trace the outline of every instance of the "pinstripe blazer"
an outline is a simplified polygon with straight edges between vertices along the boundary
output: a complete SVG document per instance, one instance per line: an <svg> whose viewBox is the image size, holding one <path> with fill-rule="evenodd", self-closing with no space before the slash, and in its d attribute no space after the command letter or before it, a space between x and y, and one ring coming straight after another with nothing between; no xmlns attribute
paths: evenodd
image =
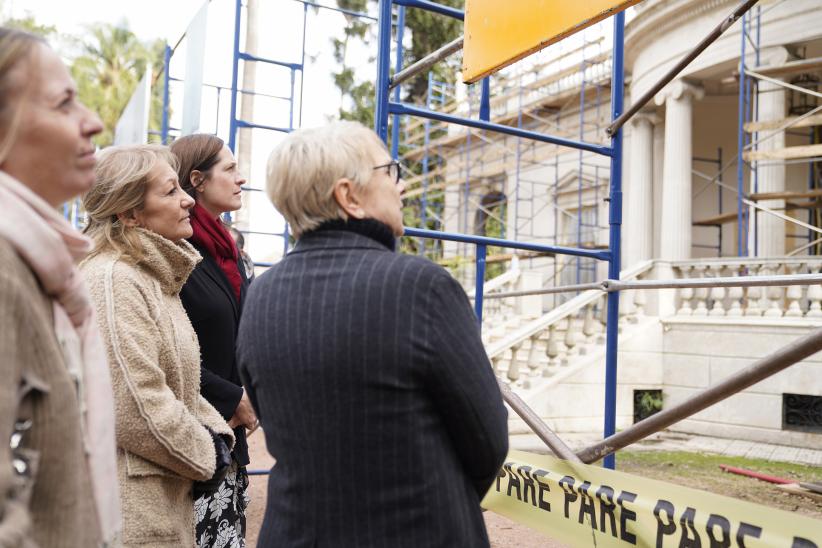
<svg viewBox="0 0 822 548"><path fill-rule="evenodd" d="M418 547L489 546L479 503L505 458L508 446L507 414L465 292L444 269L425 259L395 253L368 236L345 230L318 230L304 235L290 254L251 284L240 326L238 356L241 375L264 429L268 451L278 460L269 477L267 506L259 546Z"/></svg>

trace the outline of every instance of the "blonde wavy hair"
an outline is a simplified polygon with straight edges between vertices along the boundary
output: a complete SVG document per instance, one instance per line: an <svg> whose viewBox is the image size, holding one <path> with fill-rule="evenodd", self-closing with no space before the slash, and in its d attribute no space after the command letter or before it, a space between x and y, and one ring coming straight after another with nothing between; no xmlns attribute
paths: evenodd
<svg viewBox="0 0 822 548"><path fill-rule="evenodd" d="M178 165L177 159L165 145L126 145L106 148L99 153L95 170L95 183L83 199L83 204L89 219L88 224L84 230L94 241L95 245L92 255L106 249L114 249L136 261L142 259L143 251L135 229L121 222L118 215L132 211L139 211L144 207L146 192L151 180L151 172L160 161L168 163L176 172Z"/></svg>

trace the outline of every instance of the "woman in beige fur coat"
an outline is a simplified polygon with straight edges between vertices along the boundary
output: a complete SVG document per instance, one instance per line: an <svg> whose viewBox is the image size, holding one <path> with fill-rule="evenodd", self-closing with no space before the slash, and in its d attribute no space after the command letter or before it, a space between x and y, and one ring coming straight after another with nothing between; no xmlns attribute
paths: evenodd
<svg viewBox="0 0 822 548"><path fill-rule="evenodd" d="M175 160L167 148L155 145L108 148L99 155L95 183L83 202L91 220L87 231L95 241L95 249L82 266L107 346L115 397L119 479L123 516L124 546L157 547L194 547L194 513L191 491L193 482L210 480L228 464L228 450L233 441L232 431L216 410L200 396L200 359L197 339L179 298L180 289L201 257L185 239L192 234L187 214L194 202L178 185Z"/></svg>

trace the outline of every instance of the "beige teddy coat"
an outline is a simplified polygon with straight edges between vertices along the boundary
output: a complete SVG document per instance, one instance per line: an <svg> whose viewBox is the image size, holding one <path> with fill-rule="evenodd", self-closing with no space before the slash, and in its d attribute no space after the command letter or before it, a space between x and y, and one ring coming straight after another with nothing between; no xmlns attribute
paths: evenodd
<svg viewBox="0 0 822 548"><path fill-rule="evenodd" d="M200 359L197 338L179 298L180 289L201 257L186 241L175 243L146 230L137 229L143 248L143 257L136 263L111 248L90 256L81 266L96 308L101 331L106 343L115 398L119 480L122 504L124 546L157 547L191 547L195 546L192 481L209 479L214 473L216 457L212 439L205 427L233 438L232 432L222 417L200 394Z"/></svg>

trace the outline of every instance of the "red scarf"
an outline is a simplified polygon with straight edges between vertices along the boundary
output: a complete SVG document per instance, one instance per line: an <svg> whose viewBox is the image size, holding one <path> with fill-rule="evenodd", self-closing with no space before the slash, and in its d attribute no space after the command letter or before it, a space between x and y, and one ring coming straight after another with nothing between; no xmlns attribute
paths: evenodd
<svg viewBox="0 0 822 548"><path fill-rule="evenodd" d="M224 273L234 291L239 303L242 278L238 266L238 251L235 242L220 220L213 218L209 212L199 204L195 204L191 211L191 223L193 230L192 241L205 249L217 263L220 268Z"/></svg>

